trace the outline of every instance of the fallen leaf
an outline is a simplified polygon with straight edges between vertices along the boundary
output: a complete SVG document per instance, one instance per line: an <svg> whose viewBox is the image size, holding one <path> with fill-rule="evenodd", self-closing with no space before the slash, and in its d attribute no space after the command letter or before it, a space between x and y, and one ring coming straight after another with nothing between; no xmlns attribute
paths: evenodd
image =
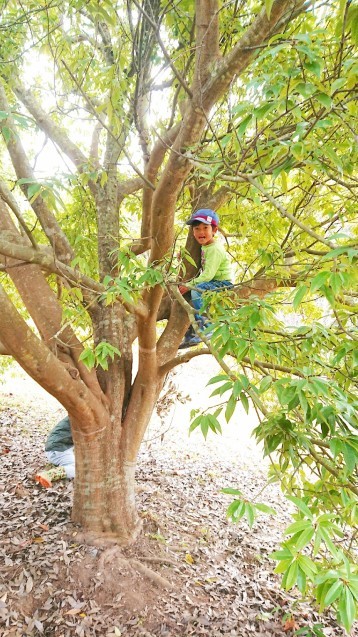
<svg viewBox="0 0 358 637"><path fill-rule="evenodd" d="M30 576L27 580L25 589L26 591L26 593L30 593L32 591L34 583L33 580L34 579Z"/></svg>
<svg viewBox="0 0 358 637"><path fill-rule="evenodd" d="M185 561L189 564L194 564L194 559L190 553L187 553L185 556Z"/></svg>
<svg viewBox="0 0 358 637"><path fill-rule="evenodd" d="M79 608L73 608L63 613L66 615L75 615L81 613L81 609Z"/></svg>
<svg viewBox="0 0 358 637"><path fill-rule="evenodd" d="M283 627L285 632L287 632L290 630L295 630L299 628L299 627L294 618L291 618L287 619Z"/></svg>

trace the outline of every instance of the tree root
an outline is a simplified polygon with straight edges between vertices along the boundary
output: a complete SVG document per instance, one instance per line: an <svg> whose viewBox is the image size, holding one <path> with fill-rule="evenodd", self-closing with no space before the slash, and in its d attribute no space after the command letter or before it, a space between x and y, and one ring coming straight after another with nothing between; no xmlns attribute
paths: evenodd
<svg viewBox="0 0 358 637"><path fill-rule="evenodd" d="M98 568L99 572L104 572L106 567L106 563L110 560L113 565L114 561L116 566L121 567L125 566L128 561L126 558L124 558L120 547L118 545L110 547L104 550L98 561Z"/></svg>
<svg viewBox="0 0 358 637"><path fill-rule="evenodd" d="M168 580L157 573L143 564L137 560L132 559L130 562L134 569L138 571L158 586L168 589L172 589L172 585Z"/></svg>
<svg viewBox="0 0 358 637"><path fill-rule="evenodd" d="M152 563L169 565L174 566L178 566L177 562L168 558L162 557L141 556L140 555L140 560L144 560L143 561Z"/></svg>
<svg viewBox="0 0 358 637"><path fill-rule="evenodd" d="M158 586L168 589L172 589L172 584L165 578L140 562L139 560L124 557L119 546L112 546L111 548L107 548L102 554L98 562L98 566L99 572L105 572L107 563L110 562L113 566L114 562L116 567L123 569L127 566L140 573L152 581ZM174 564L174 562L165 558L149 558L143 557L142 559L153 561L160 563L169 563Z"/></svg>
<svg viewBox="0 0 358 637"><path fill-rule="evenodd" d="M135 543L142 530L143 524L142 520L138 519L136 526L133 531L130 540L126 537L122 537L115 533L107 531L107 532L80 530L73 535L75 541L82 544L94 546L105 549L110 546L127 547Z"/></svg>

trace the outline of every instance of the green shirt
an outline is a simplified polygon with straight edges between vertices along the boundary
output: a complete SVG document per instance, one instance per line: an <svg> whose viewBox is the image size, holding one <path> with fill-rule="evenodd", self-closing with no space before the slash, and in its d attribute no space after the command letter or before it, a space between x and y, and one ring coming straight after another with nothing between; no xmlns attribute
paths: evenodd
<svg viewBox="0 0 358 637"><path fill-rule="evenodd" d="M201 266L202 270L200 275L190 281L190 284L194 286L199 283L208 282L214 280L222 281L226 280L231 281L231 267L228 254L222 244L215 242L201 247Z"/></svg>
<svg viewBox="0 0 358 637"><path fill-rule="evenodd" d="M69 418L66 417L59 422L58 422L48 435L45 446L45 451L64 451L73 446L73 442Z"/></svg>

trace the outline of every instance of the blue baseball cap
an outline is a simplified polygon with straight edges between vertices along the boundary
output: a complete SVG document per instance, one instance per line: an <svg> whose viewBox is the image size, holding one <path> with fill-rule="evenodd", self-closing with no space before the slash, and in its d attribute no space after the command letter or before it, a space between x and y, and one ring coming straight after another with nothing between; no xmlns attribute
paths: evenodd
<svg viewBox="0 0 358 637"><path fill-rule="evenodd" d="M191 225L195 222L199 222L216 227L219 225L219 216L211 209L199 209L192 214L190 218L186 223L187 225Z"/></svg>

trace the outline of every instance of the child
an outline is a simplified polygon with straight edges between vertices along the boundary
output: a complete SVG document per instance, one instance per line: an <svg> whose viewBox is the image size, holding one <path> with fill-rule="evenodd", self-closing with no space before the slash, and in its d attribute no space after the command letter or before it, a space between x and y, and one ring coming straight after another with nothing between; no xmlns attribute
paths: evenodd
<svg viewBox="0 0 358 637"><path fill-rule="evenodd" d="M47 458L50 463L56 466L47 470L42 471L36 474L34 478L41 486L48 488L52 486L52 481L64 479L73 479L75 476L75 460L73 443L69 418L67 416L55 425L55 426L48 435L45 446L45 453Z"/></svg>
<svg viewBox="0 0 358 637"><path fill-rule="evenodd" d="M193 213L186 223L192 227L192 231L195 239L201 246L201 274L190 281L190 285L196 289L191 289L191 301L194 308L196 310L195 317L201 328L208 327L208 323L204 319L200 312L203 305L202 294L204 291L232 287L231 276L231 270L229 258L223 246L215 241L215 236L217 232L219 223L219 217L212 209L200 209ZM190 326L184 338L183 342L179 345L179 349L190 347L200 343L201 339L195 335L191 326ZM186 294L190 290L184 285L180 285L179 290L182 294Z"/></svg>

